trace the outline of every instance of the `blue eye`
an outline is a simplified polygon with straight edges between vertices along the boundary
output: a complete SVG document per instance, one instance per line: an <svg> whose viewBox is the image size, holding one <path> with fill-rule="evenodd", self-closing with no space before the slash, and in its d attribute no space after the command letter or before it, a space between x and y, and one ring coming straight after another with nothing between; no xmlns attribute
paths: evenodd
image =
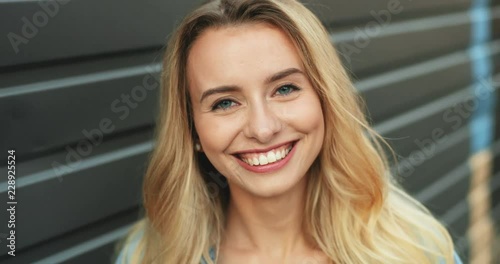
<svg viewBox="0 0 500 264"><path fill-rule="evenodd" d="M230 108L235 104L232 100L224 99L215 103L212 108L213 111L220 109L222 110L226 110Z"/></svg>
<svg viewBox="0 0 500 264"><path fill-rule="evenodd" d="M300 90L298 87L288 84L280 87L276 90L276 94L277 93L282 96L286 96L295 91Z"/></svg>

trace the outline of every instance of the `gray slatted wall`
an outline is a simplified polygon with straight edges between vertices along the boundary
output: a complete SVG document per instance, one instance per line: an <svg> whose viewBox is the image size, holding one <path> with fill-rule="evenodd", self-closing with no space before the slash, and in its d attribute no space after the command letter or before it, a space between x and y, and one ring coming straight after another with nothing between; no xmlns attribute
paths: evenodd
<svg viewBox="0 0 500 264"><path fill-rule="evenodd" d="M0 148L6 157L6 149L15 149L17 166L16 257L8 257L6 249L7 212L0 210L0 263L109 263L114 242L123 235L139 214L141 180L147 156L152 147L151 137L156 108L159 65L165 40L178 21L198 1L96 1L0 1L0 125ZM332 33L332 42L336 45L366 101L370 118L375 128L387 138L400 156L399 167L393 168L405 188L423 202L450 228L462 258L483 264L493 239L493 225L500 223L500 109L492 98L500 98L495 90L500 81L498 68L500 56L500 1L428 0L341 1L311 0L306 5L314 10ZM487 96L479 97L480 107L471 107L477 87L485 87ZM7 201L6 183L3 177L0 182L1 201ZM482 132L497 119L495 135ZM3 176L7 167L0 167Z"/></svg>

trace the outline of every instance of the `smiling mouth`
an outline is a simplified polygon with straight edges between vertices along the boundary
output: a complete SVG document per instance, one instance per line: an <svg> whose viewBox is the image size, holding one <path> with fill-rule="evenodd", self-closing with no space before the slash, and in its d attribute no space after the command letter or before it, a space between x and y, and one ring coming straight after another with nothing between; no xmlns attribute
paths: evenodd
<svg viewBox="0 0 500 264"><path fill-rule="evenodd" d="M271 150L266 152L258 153L254 153L236 154L235 156L244 162L252 166L257 166L271 164L279 161L285 158L289 153L296 143L298 141L294 141Z"/></svg>

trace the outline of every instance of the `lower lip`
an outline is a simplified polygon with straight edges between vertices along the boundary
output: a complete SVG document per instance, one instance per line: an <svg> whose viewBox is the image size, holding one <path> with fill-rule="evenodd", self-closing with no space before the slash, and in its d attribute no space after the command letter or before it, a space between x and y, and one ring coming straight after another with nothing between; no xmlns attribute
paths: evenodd
<svg viewBox="0 0 500 264"><path fill-rule="evenodd" d="M235 158L240 165L246 169L253 172L258 173L267 173L272 172L278 170L284 166L286 165L293 155L295 151L298 142L299 141L295 142L292 148L288 154L285 158L273 163L265 165L260 165L252 166L246 163L240 159L236 157Z"/></svg>

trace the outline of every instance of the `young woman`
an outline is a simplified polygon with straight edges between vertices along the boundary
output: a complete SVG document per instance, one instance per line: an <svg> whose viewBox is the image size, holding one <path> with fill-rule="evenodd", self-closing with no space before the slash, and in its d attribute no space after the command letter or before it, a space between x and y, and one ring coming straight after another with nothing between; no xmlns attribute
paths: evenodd
<svg viewBox="0 0 500 264"><path fill-rule="evenodd" d="M160 117L157 124L156 143L143 185L145 216L131 231L116 263L290 263L294 264L361 263L460 263L447 230L420 204L406 194L393 183L381 143L383 139L368 125L362 110L362 103L330 42L328 34L318 19L298 1L244 0L209 1L187 16L171 39L163 64Z"/></svg>

